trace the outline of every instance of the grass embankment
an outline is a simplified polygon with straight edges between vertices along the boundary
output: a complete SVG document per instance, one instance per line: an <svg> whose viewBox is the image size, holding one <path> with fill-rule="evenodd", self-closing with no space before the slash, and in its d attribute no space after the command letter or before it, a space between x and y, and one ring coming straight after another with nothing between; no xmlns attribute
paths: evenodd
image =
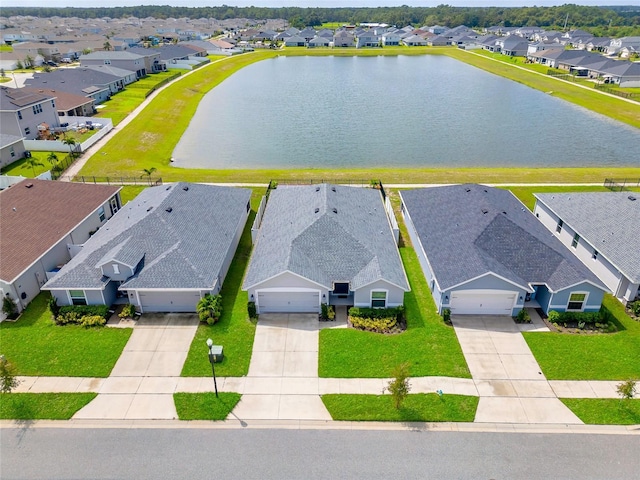
<svg viewBox="0 0 640 480"><path fill-rule="evenodd" d="M549 380L625 380L631 378L640 379L640 323L633 320L627 315L621 303L610 295L606 295L603 304L613 315L620 331L610 334L579 335L554 332L537 333L529 332L523 333L524 337L545 375Z"/></svg>
<svg viewBox="0 0 640 480"><path fill-rule="evenodd" d="M121 121L145 100L146 93L161 82L175 75L176 71L170 71L153 74L141 79L134 83L129 85L122 91L117 94L112 96L111 99L104 103L98 108L99 112L96 116L98 118L110 118L114 126L118 125Z"/></svg>
<svg viewBox="0 0 640 480"><path fill-rule="evenodd" d="M196 333L182 371L181 376L211 376L211 366L208 360L206 342L208 338L213 339L214 344L224 346L224 360L215 366L216 374L220 376L243 376L247 374L250 362L256 325L249 320L247 309L248 294L240 289L251 252L251 228L261 197L262 192L254 191L251 201L252 209L221 291L223 307L223 312L219 321L215 325L200 324Z"/></svg>
<svg viewBox="0 0 640 480"><path fill-rule="evenodd" d="M567 82L530 70L525 67L492 59L482 55L455 48L446 52L449 56L489 72L518 82L544 92L549 92L554 96L602 114L640 129L640 104L627 102L623 99L604 95L593 88Z"/></svg>
<svg viewBox="0 0 640 480"><path fill-rule="evenodd" d="M479 398L470 396L454 395L445 395L441 397L435 393L431 394L411 394L407 396L400 409L396 409L391 395L361 395L331 394L322 396L322 401L334 420L367 421L437 422L473 422L474 420Z"/></svg>
<svg viewBox="0 0 640 480"><path fill-rule="evenodd" d="M107 377L118 359L133 330L101 327L87 328L75 325L57 326L52 322L47 305L49 294L44 291L34 299L16 322L3 322L0 326L0 343L4 355L15 366L17 375L30 376Z"/></svg>
<svg viewBox="0 0 640 480"><path fill-rule="evenodd" d="M607 177L640 177L640 168L487 168L412 168L408 169L390 168L330 169L299 169L225 170L176 168L170 166L170 159L175 146L186 129L201 99L209 90L240 69L252 63L278 55L354 55L443 54L459 56L458 49L425 47L394 47L382 49L287 49L283 51L263 51L223 59L201 68L187 77L182 78L160 93L138 117L114 136L100 152L92 157L81 171L82 175L110 176L139 176L144 168L156 167L158 175L167 181L252 182L266 183L272 179L317 179L337 182L350 179L381 179L387 183L455 183L466 182L499 183L586 183L601 182ZM480 56L473 57L464 51L461 60L470 59L488 68L494 64L508 72L512 70L534 82L540 79L562 83L505 65ZM599 95L597 103L593 103L593 108L613 104L611 111L620 107L618 99ZM578 86L566 84L566 88L582 93ZM208 144L202 154L210 152Z"/></svg>
<svg viewBox="0 0 640 480"><path fill-rule="evenodd" d="M212 391L207 393L174 393L174 400L179 420L224 420L235 407L240 400L241 395L237 393L219 392L218 399Z"/></svg>
<svg viewBox="0 0 640 480"><path fill-rule="evenodd" d="M446 376L470 378L470 374L453 328L444 324L442 318L438 315L416 255L411 247L402 247L400 251L412 291L405 294L405 309L407 321L407 330L401 334L386 335L350 329L325 329L320 331L319 348L319 376L324 377L365 378L380 378L391 377L394 368L404 362L410 363L410 376Z"/></svg>
<svg viewBox="0 0 640 480"><path fill-rule="evenodd" d="M603 425L640 425L640 399L621 400L617 399L590 399L560 399L564 404L586 424Z"/></svg>
<svg viewBox="0 0 640 480"><path fill-rule="evenodd" d="M79 410L96 397L96 393L12 393L8 394L0 394L0 419L31 420L40 419L63 420L68 420Z"/></svg>

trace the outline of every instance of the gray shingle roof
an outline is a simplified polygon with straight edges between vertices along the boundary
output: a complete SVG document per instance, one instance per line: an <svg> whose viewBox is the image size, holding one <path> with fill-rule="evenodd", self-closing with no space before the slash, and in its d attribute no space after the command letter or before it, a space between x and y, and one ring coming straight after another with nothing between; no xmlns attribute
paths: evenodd
<svg viewBox="0 0 640 480"><path fill-rule="evenodd" d="M508 191L473 184L403 191L401 193L403 202L412 220L440 287L444 290L491 272L527 289L529 283L546 283L551 290L556 291L586 280L605 289L601 282L550 232Z"/></svg>
<svg viewBox="0 0 640 480"><path fill-rule="evenodd" d="M640 194L631 192L593 192L595 193L535 194L539 201L551 209L563 222L574 230L584 239L635 283L640 282ZM635 202L630 200L629 196L636 198Z"/></svg>
<svg viewBox="0 0 640 480"><path fill-rule="evenodd" d="M176 183L147 189L126 205L86 242L81 251L51 280L45 285L45 289L80 289L101 288L109 280L102 276L100 266L112 258L128 265L142 263L135 275L122 284L122 289L154 289L177 288L210 289L217 278L240 221L244 217L251 194L251 190L198 184Z"/></svg>
<svg viewBox="0 0 640 480"><path fill-rule="evenodd" d="M290 271L330 289L334 281L350 281L352 291L377 280L382 279L408 290L409 288L397 247L392 235L379 191L372 189L329 185L282 186L271 193L243 287L247 289L283 272Z"/></svg>

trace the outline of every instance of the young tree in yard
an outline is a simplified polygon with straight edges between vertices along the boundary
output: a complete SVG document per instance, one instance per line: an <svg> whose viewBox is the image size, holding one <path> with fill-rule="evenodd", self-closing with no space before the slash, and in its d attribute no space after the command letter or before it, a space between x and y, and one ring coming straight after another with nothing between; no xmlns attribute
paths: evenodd
<svg viewBox="0 0 640 480"><path fill-rule="evenodd" d="M617 392L620 396L622 400L629 399L633 398L636 391L636 381L631 379L617 385Z"/></svg>
<svg viewBox="0 0 640 480"><path fill-rule="evenodd" d="M222 313L222 299L221 295L213 295L207 294L197 303L197 312L201 321L206 321L210 325L215 324L219 319Z"/></svg>
<svg viewBox="0 0 640 480"><path fill-rule="evenodd" d="M145 176L146 176L150 184L151 182L151 175L157 170L156 167L149 167L151 168L146 169L148 168L143 169L143 175L141 175L141 178Z"/></svg>
<svg viewBox="0 0 640 480"><path fill-rule="evenodd" d="M24 163L21 168L31 168L33 172L33 176L35 177L36 175L36 171L35 167L38 166L44 166L44 164L40 162L37 158L31 157L27 158L26 158Z"/></svg>
<svg viewBox="0 0 640 480"><path fill-rule="evenodd" d="M393 379L388 384L386 389L391 395L394 401L395 408L399 409L409 393L411 388L409 382L409 364L405 362L396 367L393 372Z"/></svg>
<svg viewBox="0 0 640 480"><path fill-rule="evenodd" d="M15 378L14 368L12 364L7 361L4 355L0 355L0 393L11 393L11 391L19 385L20 381Z"/></svg>
<svg viewBox="0 0 640 480"><path fill-rule="evenodd" d="M62 143L68 146L70 151L70 156L73 157L73 150L77 143L74 139L69 137L65 137L62 141Z"/></svg>
<svg viewBox="0 0 640 480"><path fill-rule="evenodd" d="M55 166L56 165L58 161L58 157L55 152L50 152L47 157L47 161L53 166Z"/></svg>

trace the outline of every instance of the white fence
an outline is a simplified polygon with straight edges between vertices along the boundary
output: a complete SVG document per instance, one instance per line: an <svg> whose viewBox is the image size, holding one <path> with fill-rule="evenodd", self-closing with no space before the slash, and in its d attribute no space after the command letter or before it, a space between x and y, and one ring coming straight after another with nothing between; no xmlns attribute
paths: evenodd
<svg viewBox="0 0 640 480"><path fill-rule="evenodd" d="M1 175L0 178L0 190L5 189L23 180L28 177L20 176L22 175L17 176ZM50 171L46 171L37 176L36 178L42 180L52 180L51 173Z"/></svg>

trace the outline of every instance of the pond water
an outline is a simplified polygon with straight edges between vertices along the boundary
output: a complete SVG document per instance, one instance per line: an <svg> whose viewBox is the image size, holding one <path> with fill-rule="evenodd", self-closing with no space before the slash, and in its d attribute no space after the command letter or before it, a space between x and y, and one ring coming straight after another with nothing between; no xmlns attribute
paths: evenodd
<svg viewBox="0 0 640 480"><path fill-rule="evenodd" d="M470 66L445 56L425 55L421 56L371 57L280 57L255 63L234 74L205 96L173 153L174 166L212 168L312 168L533 166L537 167L616 166L640 166L640 130L514 82Z"/></svg>

